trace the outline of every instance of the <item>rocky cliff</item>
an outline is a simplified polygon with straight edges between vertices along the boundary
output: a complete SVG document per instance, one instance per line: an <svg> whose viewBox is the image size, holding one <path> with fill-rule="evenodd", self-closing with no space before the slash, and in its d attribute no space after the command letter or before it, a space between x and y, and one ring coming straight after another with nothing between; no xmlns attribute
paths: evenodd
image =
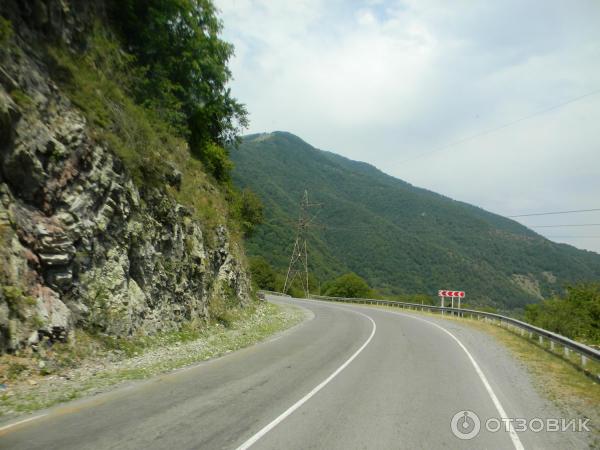
<svg viewBox="0 0 600 450"><path fill-rule="evenodd" d="M4 32L0 59L0 353L38 345L40 341L69 340L75 327L115 336L127 336L173 330L186 322L210 317L212 304L247 304L250 300L250 284L245 271L241 246L231 239L224 214L210 230L197 219L192 206L177 203L174 193L181 187L182 169L173 162L163 161L167 168L161 181L150 186L135 182L125 163L99 135L86 116L53 79L43 47L44 40L56 41L74 52L85 45L85 35L95 14L101 13L102 2L39 1L2 3L0 13L11 21L3 21ZM218 187L214 189L197 195L218 195Z"/></svg>

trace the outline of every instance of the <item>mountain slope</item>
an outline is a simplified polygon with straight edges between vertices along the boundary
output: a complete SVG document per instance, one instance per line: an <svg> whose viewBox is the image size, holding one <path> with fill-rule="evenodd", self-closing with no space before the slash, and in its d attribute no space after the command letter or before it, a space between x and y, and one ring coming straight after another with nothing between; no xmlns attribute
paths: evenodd
<svg viewBox="0 0 600 450"><path fill-rule="evenodd" d="M515 308L562 290L565 283L600 277L600 255L551 242L516 222L409 184L385 174L369 164L353 161L334 154L316 149L292 134L281 132L246 136L239 149L230 152L235 165L234 180L240 187L249 187L259 195L265 204L266 221L249 241L247 247L250 255L262 255L280 271L286 268L294 234L293 223L298 214L299 202L305 189L309 190L310 200L324 204L316 220L324 227L312 229L309 253L311 269L321 281L347 271L353 271L366 278L372 286L389 293L426 293L434 295L441 288L466 290L470 304L492 304L504 309Z"/></svg>
<svg viewBox="0 0 600 450"><path fill-rule="evenodd" d="M81 354L125 342L160 333L176 333L184 327L198 328L211 319L231 318L231 310L251 305L251 288L239 235L241 227L230 201L230 189L216 182L178 131L157 114L150 96L142 103L135 100L138 87L147 86L121 38L113 31L114 21L105 11L124 4L110 0L66 2L56 0L29 2L6 0L0 2L0 354L21 352L46 358L47 343L70 341L69 355ZM173 1L152 2L151 11L169 7L173 17L181 17L194 3ZM205 47L213 69L229 70L219 65L218 47ZM171 34L152 31L156 37L172 44ZM169 79L157 77L156 81L178 90ZM0 374L7 367L0 360ZM207 148L214 148L212 141L206 140ZM140 0L134 2L146 8L147 4ZM68 357L69 365L79 359ZM173 112L165 107L160 114ZM208 32L203 28L196 37Z"/></svg>

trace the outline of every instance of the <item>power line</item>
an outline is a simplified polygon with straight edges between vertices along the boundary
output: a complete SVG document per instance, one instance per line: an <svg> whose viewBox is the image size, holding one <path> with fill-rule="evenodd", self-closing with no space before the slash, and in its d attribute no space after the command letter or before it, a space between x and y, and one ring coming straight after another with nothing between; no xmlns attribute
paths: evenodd
<svg viewBox="0 0 600 450"><path fill-rule="evenodd" d="M489 129L483 131L436 148L432 150L401 161L399 164L403 164L441 151L475 139L501 130L521 122L546 113L596 94L600 93L600 89L598 89L577 97L536 112L493 128Z"/></svg>
<svg viewBox="0 0 600 450"><path fill-rule="evenodd" d="M516 215L507 216L505 217L512 218L526 217L535 216L554 215L563 214L578 213L585 212L600 211L600 207L595 209L589 209L575 210L567 211L549 212L535 213Z"/></svg>
<svg viewBox="0 0 600 450"><path fill-rule="evenodd" d="M575 227L596 226L600 226L600 222L595 224L571 224L551 225L547 225L529 226L529 228L545 228L566 227Z"/></svg>
<svg viewBox="0 0 600 450"><path fill-rule="evenodd" d="M600 236L544 236L545 238L550 239L583 239L590 238L595 239L600 238Z"/></svg>

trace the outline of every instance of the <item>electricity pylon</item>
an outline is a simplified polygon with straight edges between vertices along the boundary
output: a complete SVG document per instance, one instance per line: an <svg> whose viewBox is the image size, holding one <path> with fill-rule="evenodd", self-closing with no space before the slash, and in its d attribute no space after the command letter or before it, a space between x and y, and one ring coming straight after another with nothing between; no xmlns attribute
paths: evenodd
<svg viewBox="0 0 600 450"><path fill-rule="evenodd" d="M311 217L310 208L318 207L322 204L314 203L310 203L308 197L308 191L305 189L303 198L301 202L299 218L298 218L296 235L284 286L283 292L286 293L290 288L296 276L300 274L300 277L305 294L308 299L309 296L308 261L307 232L316 216L316 214Z"/></svg>

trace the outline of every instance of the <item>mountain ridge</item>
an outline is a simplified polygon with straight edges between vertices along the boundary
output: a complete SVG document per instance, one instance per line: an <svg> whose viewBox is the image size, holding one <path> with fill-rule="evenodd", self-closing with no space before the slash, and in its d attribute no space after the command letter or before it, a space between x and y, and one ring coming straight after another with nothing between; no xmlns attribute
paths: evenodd
<svg viewBox="0 0 600 450"><path fill-rule="evenodd" d="M246 135L238 149L230 152L234 163L233 179L238 186L252 188L265 202L266 221L247 242L248 254L264 256L279 271L285 270L294 234L293 223L297 217L298 205L304 189L308 190L312 200L326 205L317 217L324 228L311 230L309 245L312 269L319 282L352 270L367 279L372 286L387 294L426 293L433 296L441 288L467 290L470 303L512 309L561 292L566 284L600 277L600 255L549 241L521 224L478 207L415 186L384 173L373 165L314 148L297 136L286 132Z"/></svg>

